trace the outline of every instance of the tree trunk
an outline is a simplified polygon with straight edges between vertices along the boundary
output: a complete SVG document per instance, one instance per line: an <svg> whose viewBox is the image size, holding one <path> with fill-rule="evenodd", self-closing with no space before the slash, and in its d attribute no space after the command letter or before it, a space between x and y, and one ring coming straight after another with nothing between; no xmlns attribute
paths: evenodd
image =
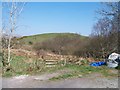
<svg viewBox="0 0 120 90"><path fill-rule="evenodd" d="M11 53L11 47L10 49L11 43L11 36L9 37L8 48L8 62L7 60L8 66L10 66Z"/></svg>

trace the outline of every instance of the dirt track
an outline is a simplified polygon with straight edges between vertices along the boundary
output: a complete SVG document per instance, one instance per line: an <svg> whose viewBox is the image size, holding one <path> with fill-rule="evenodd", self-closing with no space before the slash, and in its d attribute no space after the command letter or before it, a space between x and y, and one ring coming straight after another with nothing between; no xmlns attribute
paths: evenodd
<svg viewBox="0 0 120 90"><path fill-rule="evenodd" d="M116 77L108 78L101 76L103 75L97 74L92 74L86 77L79 78L75 78L63 80L54 81L50 81L49 78L53 77L59 74L60 73L55 73L51 74L45 74L38 76L23 76L17 77L7 78L3 78L2 81L2 87L5 88L118 88L118 78Z"/></svg>

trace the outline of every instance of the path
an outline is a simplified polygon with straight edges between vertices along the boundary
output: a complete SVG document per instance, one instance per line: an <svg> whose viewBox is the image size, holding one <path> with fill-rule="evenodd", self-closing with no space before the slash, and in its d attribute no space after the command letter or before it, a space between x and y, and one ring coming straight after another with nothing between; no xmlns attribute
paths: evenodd
<svg viewBox="0 0 120 90"><path fill-rule="evenodd" d="M86 77L79 78L75 78L63 80L54 81L50 81L49 78L59 75L59 73L54 73L50 74L45 74L38 76L24 76L9 78L3 78L2 83L3 88L118 88L118 79L117 77L107 78L104 77L99 74L92 74Z"/></svg>

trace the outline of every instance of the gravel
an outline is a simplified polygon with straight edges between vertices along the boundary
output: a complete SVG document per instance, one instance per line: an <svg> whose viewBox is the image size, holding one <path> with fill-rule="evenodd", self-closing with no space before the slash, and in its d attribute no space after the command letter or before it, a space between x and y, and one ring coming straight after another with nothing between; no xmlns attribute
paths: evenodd
<svg viewBox="0 0 120 90"><path fill-rule="evenodd" d="M2 87L5 88L118 88L118 77L104 77L100 74L96 73L98 74L91 74L85 77L75 78L68 79L62 80L52 81L48 79L52 77L53 77L59 74L57 73L54 73L50 74L45 74L38 76L27 76L23 75L18 77L6 78L2 78Z"/></svg>

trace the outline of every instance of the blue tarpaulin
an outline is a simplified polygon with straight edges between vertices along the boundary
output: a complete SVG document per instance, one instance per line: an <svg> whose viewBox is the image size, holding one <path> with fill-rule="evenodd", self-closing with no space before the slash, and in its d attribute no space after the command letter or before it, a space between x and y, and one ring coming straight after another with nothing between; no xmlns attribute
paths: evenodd
<svg viewBox="0 0 120 90"><path fill-rule="evenodd" d="M90 63L90 66L101 66L107 64L103 61L98 61L100 62L94 62Z"/></svg>

